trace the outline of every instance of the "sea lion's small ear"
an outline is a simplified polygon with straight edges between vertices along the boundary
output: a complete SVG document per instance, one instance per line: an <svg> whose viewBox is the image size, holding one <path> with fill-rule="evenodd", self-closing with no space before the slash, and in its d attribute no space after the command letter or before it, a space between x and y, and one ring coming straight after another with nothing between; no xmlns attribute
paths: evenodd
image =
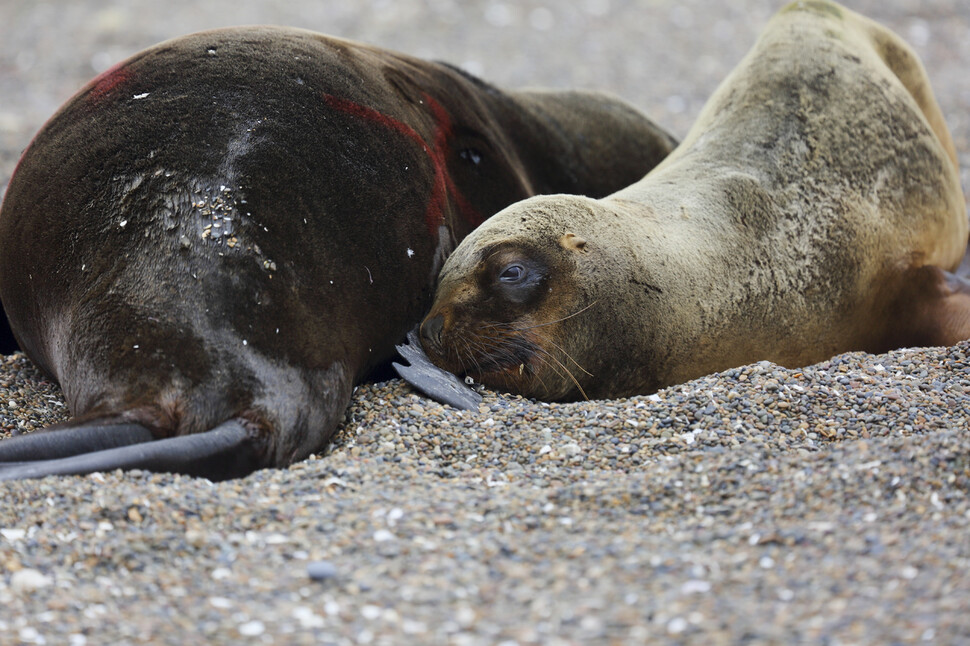
<svg viewBox="0 0 970 646"><path fill-rule="evenodd" d="M567 251L572 251L584 253L586 252L586 240L583 238L571 232L566 232L560 239L560 246Z"/></svg>

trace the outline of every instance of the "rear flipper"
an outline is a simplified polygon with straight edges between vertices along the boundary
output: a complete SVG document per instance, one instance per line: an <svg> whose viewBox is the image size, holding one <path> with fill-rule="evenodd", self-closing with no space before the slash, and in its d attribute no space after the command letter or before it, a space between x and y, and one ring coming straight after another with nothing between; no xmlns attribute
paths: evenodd
<svg viewBox="0 0 970 646"><path fill-rule="evenodd" d="M112 425L91 424L82 426L46 429L0 442L0 464L15 461L33 461L66 457L145 442L153 441L154 437L148 429L138 424L118 424Z"/></svg>
<svg viewBox="0 0 970 646"><path fill-rule="evenodd" d="M238 420L230 420L207 432L156 440L148 429L137 424L105 425L94 424L34 434L0 441L0 480L39 478L51 475L74 475L118 469L142 469L151 471L179 473L207 478L214 481L245 476L261 466L253 437Z"/></svg>

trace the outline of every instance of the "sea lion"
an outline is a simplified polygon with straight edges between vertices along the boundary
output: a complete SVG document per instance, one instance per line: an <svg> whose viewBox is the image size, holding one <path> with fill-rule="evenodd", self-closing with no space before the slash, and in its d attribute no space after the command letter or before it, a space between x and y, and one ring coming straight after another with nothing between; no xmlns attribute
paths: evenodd
<svg viewBox="0 0 970 646"><path fill-rule="evenodd" d="M13 354L19 349L8 322L6 316L0 315L0 354L4 355ZM2 304L0 304L0 309L2 309Z"/></svg>
<svg viewBox="0 0 970 646"><path fill-rule="evenodd" d="M900 38L872 21L829 1L789 3L769 24L751 51L719 87L680 146L641 181L602 200L562 195L531 198L501 211L463 241L441 271L435 302L420 328L421 343L435 364L498 388L546 400L632 396L761 359L796 368L851 350L878 352L902 346L950 344L970 336L970 290L944 271L957 267L967 245L968 223L953 144L918 57Z"/></svg>
<svg viewBox="0 0 970 646"><path fill-rule="evenodd" d="M46 433L0 441L0 479L129 467L173 471L218 478L241 476L256 468L287 465L323 449L348 405L353 386L384 361L429 306L439 265L456 243L494 211L533 194L565 191L605 195L641 177L673 148L673 139L628 104L599 92L503 91L453 67L303 30L248 26L207 32L168 41L136 55L95 79L56 114L32 140L12 178L0 214L0 294L17 340L29 357L60 383L73 420Z"/></svg>

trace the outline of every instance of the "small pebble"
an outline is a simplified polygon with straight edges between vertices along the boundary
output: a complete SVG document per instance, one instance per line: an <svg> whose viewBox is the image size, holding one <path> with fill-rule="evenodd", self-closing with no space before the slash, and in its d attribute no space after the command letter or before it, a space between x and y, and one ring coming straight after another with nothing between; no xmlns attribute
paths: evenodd
<svg viewBox="0 0 970 646"><path fill-rule="evenodd" d="M26 568L17 571L11 576L10 585L14 591L18 591L29 592L48 587L53 583L50 577L35 569Z"/></svg>
<svg viewBox="0 0 970 646"><path fill-rule="evenodd" d="M395 539L395 535L388 530L384 529L380 529L374 533L373 537L375 541L380 542L384 542L391 541Z"/></svg>
<svg viewBox="0 0 970 646"><path fill-rule="evenodd" d="M337 575L337 568L332 562L326 561L315 561L307 564L307 573L310 579L316 581L321 581L333 578Z"/></svg>

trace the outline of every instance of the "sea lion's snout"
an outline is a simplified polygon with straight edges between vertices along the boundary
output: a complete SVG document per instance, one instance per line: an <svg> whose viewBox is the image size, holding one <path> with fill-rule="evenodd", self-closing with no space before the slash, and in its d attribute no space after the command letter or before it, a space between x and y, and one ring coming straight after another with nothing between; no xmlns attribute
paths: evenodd
<svg viewBox="0 0 970 646"><path fill-rule="evenodd" d="M436 314L425 319L420 326L420 337L423 345L427 348L429 345L436 350L440 348L442 331L444 327L444 317L440 314Z"/></svg>

